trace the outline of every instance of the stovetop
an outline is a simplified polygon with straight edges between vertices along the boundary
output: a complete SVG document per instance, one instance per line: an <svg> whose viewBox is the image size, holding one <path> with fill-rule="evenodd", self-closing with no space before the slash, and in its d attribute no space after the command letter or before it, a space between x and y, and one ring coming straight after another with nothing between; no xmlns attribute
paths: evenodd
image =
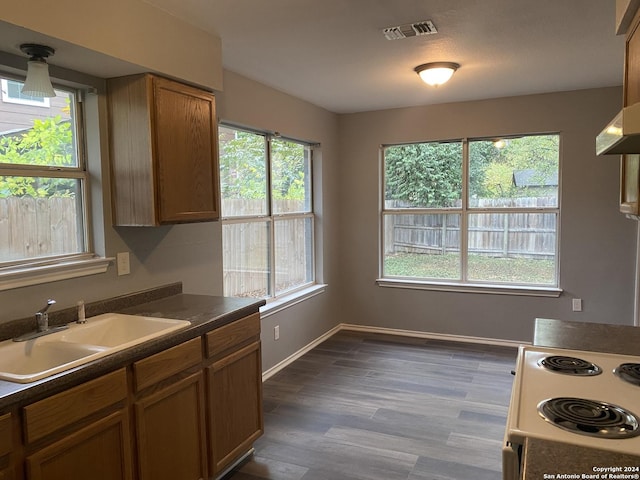
<svg viewBox="0 0 640 480"><path fill-rule="evenodd" d="M538 347L520 347L507 424L506 438L513 443L523 443L525 438L530 437L634 455L638 455L640 451L640 436L628 435L621 438L601 438L587 434L569 431L544 419L540 412L544 403L552 398L575 399L577 405L569 408L582 409L593 402L604 403L609 408L619 407L640 420L640 386L625 381L613 372L623 363L640 364L640 357L606 353ZM562 357L552 359L552 364L567 372L554 371L543 366L544 360L550 357ZM579 369L576 375L571 371L574 367ZM596 410L596 414L612 412Z"/></svg>

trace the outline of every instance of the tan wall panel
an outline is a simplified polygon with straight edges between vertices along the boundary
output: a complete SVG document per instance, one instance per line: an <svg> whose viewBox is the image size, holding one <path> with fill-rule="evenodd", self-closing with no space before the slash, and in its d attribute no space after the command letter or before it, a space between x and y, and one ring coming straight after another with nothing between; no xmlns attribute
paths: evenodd
<svg viewBox="0 0 640 480"><path fill-rule="evenodd" d="M21 2L4 5L0 14L0 20L116 58L161 73L195 83L211 89L222 90L222 54L220 38L191 25L148 4L137 0L113 0L109 2L90 0L79 2L71 0L61 0L55 3L55 8L51 8L51 2L40 0L25 0ZM32 12L46 12L35 16Z"/></svg>

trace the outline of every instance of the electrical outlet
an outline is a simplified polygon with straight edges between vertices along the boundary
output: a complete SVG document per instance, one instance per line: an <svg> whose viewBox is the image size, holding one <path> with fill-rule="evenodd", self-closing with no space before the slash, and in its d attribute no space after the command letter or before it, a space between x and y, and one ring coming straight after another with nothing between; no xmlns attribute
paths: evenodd
<svg viewBox="0 0 640 480"><path fill-rule="evenodd" d="M574 298L573 300L572 298L572 310L575 312L581 312L582 310L582 299L578 298Z"/></svg>
<svg viewBox="0 0 640 480"><path fill-rule="evenodd" d="M280 329L279 325L276 325L274 328L274 340L279 340L280 336Z"/></svg>
<svg viewBox="0 0 640 480"><path fill-rule="evenodd" d="M130 259L129 252L121 252L116 254L117 264L117 270L118 276L126 275L130 274Z"/></svg>

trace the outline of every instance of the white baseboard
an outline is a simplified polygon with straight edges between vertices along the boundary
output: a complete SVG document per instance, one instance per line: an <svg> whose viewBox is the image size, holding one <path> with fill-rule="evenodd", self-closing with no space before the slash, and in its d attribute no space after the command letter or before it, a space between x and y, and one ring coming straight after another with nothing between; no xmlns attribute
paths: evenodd
<svg viewBox="0 0 640 480"><path fill-rule="evenodd" d="M263 372L262 377L263 382L305 354L329 338L340 330L341 324L336 326L296 352L272 367Z"/></svg>
<svg viewBox="0 0 640 480"><path fill-rule="evenodd" d="M296 352L262 373L262 378L263 382L265 381L308 352L341 330L383 334L417 338L434 339L446 341L501 346L516 348L521 345L531 343L508 340L469 336L436 333L377 327L342 323L333 328Z"/></svg>
<svg viewBox="0 0 640 480"><path fill-rule="evenodd" d="M396 329L349 324L339 324L339 330L356 331L371 333L376 333L409 337L432 339L455 342L480 344L489 345L502 346L516 348L520 345L527 344L531 342L526 342L480 337L436 333Z"/></svg>

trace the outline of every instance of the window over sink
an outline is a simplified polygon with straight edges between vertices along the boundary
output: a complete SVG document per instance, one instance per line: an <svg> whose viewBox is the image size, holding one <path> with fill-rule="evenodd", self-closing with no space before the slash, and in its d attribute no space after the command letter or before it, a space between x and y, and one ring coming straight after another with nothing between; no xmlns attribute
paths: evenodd
<svg viewBox="0 0 640 480"><path fill-rule="evenodd" d="M96 257L91 251L88 215L88 174L85 156L82 90L53 83L56 97L43 99L21 95L24 78L0 73L1 98L0 105L0 226L0 290L102 272L107 268L108 260Z"/></svg>
<svg viewBox="0 0 640 480"><path fill-rule="evenodd" d="M382 147L382 193L380 230L381 246L380 285L452 289L474 287L478 290L528 289L536 295L558 290L558 243L560 148L560 135L545 134L390 145Z"/></svg>

